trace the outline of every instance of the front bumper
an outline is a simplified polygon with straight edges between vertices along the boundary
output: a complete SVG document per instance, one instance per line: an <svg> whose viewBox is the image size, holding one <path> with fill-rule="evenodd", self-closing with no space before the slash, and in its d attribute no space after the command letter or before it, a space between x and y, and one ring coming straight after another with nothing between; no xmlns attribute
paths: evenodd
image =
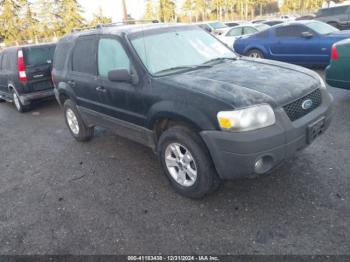
<svg viewBox="0 0 350 262"><path fill-rule="evenodd" d="M19 95L19 98L22 104L24 105L28 105L32 102L30 101L36 100L43 99L51 97L55 96L54 95L54 90L52 89L49 90L39 91L25 94Z"/></svg>
<svg viewBox="0 0 350 262"><path fill-rule="evenodd" d="M205 142L209 150L219 176L223 179L231 179L253 175L267 173L280 165L286 160L291 157L298 151L304 148L310 144L308 131L310 125L314 123L320 119L324 119L324 123L323 132L329 127L332 117L332 103L333 99L327 91L322 90L322 104L317 108L303 117L293 122L288 117L282 108L275 110L276 120L276 124L269 127L253 131L239 133L220 131L205 131L201 132L201 136ZM259 169L256 168L256 163L260 158L264 161L263 167Z"/></svg>

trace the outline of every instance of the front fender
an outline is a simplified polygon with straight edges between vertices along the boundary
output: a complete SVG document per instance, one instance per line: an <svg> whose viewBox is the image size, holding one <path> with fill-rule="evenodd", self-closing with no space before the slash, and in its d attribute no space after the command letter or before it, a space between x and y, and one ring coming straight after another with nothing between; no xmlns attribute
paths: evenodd
<svg viewBox="0 0 350 262"><path fill-rule="evenodd" d="M213 130L218 129L216 125L210 118L194 107L190 105L183 104L177 103L173 101L161 101L161 102L154 104L149 111L147 117L147 127L152 130L159 119L166 118L191 124L199 130Z"/></svg>

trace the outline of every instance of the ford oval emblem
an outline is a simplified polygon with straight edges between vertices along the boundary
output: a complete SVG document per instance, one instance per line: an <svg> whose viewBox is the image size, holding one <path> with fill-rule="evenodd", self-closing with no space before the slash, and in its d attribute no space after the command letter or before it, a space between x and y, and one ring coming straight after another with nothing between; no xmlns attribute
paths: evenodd
<svg viewBox="0 0 350 262"><path fill-rule="evenodd" d="M305 111L306 110L310 109L312 107L313 103L314 102L310 99L308 99L304 101L303 100L302 107Z"/></svg>

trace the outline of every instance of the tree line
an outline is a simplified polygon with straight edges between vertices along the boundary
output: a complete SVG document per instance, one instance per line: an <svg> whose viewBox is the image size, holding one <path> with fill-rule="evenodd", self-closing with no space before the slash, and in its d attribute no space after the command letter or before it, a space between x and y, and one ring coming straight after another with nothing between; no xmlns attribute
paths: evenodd
<svg viewBox="0 0 350 262"><path fill-rule="evenodd" d="M274 0L185 0L182 6L176 6L177 1L173 0L146 0L145 7L145 19L157 19L163 22L194 22L206 20L246 20L251 19L258 15L281 12L288 13L296 13L303 14L314 11L321 7L324 0L286 0L282 1ZM336 0L337 3L342 0ZM278 5L283 2L282 6Z"/></svg>
<svg viewBox="0 0 350 262"><path fill-rule="evenodd" d="M112 22L110 18L104 16L101 8L94 14L92 19L88 22L83 16L83 9L77 0L37 0L33 1L25 0L0 0L0 42L4 42L7 46L26 43L35 43L45 41L52 41L65 34L69 33L75 28L79 28L87 26L95 26L101 23L107 23Z"/></svg>

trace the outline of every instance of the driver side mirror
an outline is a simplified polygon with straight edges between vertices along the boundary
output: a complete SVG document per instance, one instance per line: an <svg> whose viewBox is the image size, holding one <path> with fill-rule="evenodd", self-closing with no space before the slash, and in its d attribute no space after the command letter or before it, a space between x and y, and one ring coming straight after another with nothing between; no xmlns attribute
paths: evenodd
<svg viewBox="0 0 350 262"><path fill-rule="evenodd" d="M112 70L108 72L108 79L112 82L131 82L132 78L128 70L124 69L115 69L117 70Z"/></svg>
<svg viewBox="0 0 350 262"><path fill-rule="evenodd" d="M308 39L313 37L314 35L314 34L308 31L304 31L306 32L302 32L302 37Z"/></svg>

